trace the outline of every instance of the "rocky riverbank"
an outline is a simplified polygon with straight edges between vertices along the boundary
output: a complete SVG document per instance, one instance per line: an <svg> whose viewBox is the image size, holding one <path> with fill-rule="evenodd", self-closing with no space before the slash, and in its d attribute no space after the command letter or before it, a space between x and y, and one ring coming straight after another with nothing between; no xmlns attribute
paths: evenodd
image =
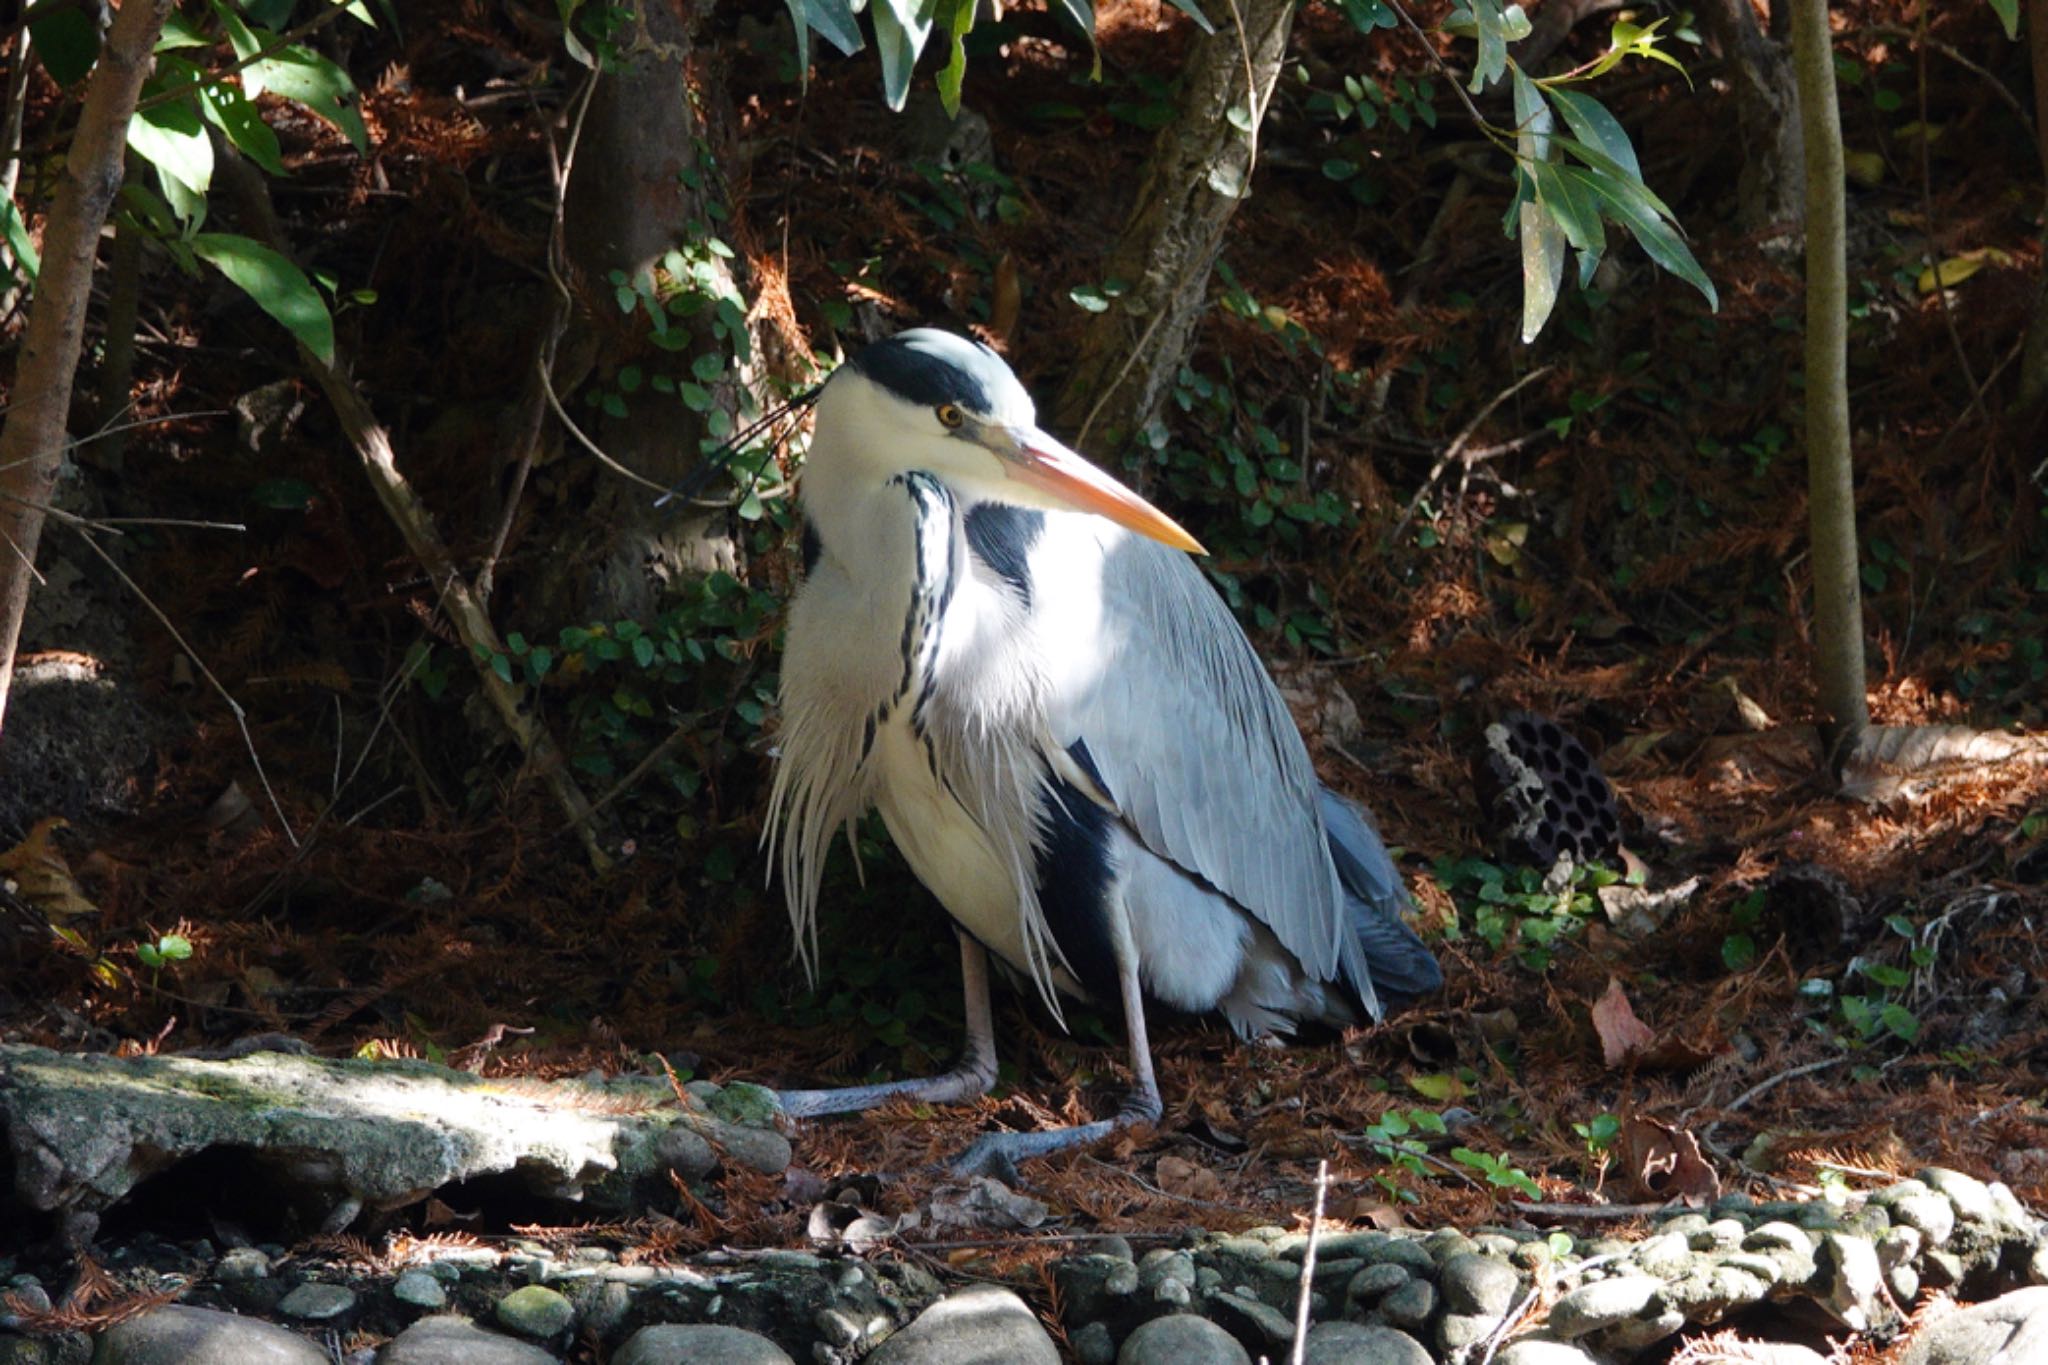
<svg viewBox="0 0 2048 1365"><path fill-rule="evenodd" d="M1906 1358L1915 1365L1973 1365L2019 1333L2048 1330L2048 1229L2001 1185L1935 1169L1840 1202L1766 1203L1730 1195L1706 1210L1661 1217L1650 1236L1628 1241L1519 1227L1329 1233L1309 1235L1270 1227L1232 1235L1197 1234L1139 1251L1115 1236L1051 1263L1052 1308L1036 1284L962 1283L917 1254L821 1255L806 1251L714 1252L669 1264L634 1264L601 1247L555 1250L537 1240L487 1248L418 1246L406 1266L375 1271L282 1249L136 1241L107 1260L119 1322L95 1323L90 1305L68 1322L45 1284L2 1263L10 1289L0 1311L0 1365L213 1365L233 1361L366 1365L538 1365L571 1359L642 1365L670 1361L909 1365L1076 1360L1086 1365L1203 1365L1287 1358L1306 1280L1310 1361L1328 1365L1618 1365L1646 1349L1726 1324L1773 1345L1772 1365L1814 1365L1829 1338L1895 1339L1924 1292L1990 1300L1921 1327Z"/></svg>

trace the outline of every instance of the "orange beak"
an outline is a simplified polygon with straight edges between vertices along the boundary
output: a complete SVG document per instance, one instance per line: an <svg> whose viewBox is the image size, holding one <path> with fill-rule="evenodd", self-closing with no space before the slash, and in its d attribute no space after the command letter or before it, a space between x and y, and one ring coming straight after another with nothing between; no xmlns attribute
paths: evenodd
<svg viewBox="0 0 2048 1365"><path fill-rule="evenodd" d="M1207 554L1207 550L1178 523L1080 455L1035 427L1005 430L1010 448L997 452L1005 457L1008 476L1050 494L1073 509L1100 515L1128 529L1172 547L1195 554Z"/></svg>

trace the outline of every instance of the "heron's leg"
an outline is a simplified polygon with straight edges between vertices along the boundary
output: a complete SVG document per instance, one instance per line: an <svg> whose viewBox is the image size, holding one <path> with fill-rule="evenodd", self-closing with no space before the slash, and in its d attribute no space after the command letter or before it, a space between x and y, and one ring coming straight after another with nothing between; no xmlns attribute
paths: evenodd
<svg viewBox="0 0 2048 1365"><path fill-rule="evenodd" d="M866 1110L901 1096L932 1103L953 1103L983 1095L994 1085L997 1069L986 948L970 935L960 933L966 1028L965 1050L958 1066L943 1074L928 1078L833 1089L782 1091L779 1096L788 1115L799 1118Z"/></svg>
<svg viewBox="0 0 2048 1365"><path fill-rule="evenodd" d="M952 1165L957 1174L988 1174L1016 1182L1015 1162L1095 1142L1125 1127L1141 1123L1156 1123L1164 1109L1154 1073L1136 957L1126 941L1115 944L1121 998L1126 1024L1134 1083L1115 1118L1045 1131L988 1134L974 1141Z"/></svg>

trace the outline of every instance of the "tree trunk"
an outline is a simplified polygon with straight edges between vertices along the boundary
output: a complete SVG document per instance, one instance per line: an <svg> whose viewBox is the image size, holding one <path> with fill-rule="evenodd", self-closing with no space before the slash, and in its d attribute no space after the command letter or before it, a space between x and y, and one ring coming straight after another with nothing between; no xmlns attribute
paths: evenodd
<svg viewBox="0 0 2048 1365"><path fill-rule="evenodd" d="M1744 161L1737 185L1738 224L1750 231L1781 225L1795 242L1803 212L1803 152L1797 90L1791 59L1782 46L1760 30L1750 0L1702 0L1700 22L1729 65Z"/></svg>
<svg viewBox="0 0 2048 1365"><path fill-rule="evenodd" d="M1103 279L1125 281L1126 291L1090 322L1065 388L1053 407L1055 425L1079 440L1093 433L1098 450L1115 450L1156 418L1170 383L1189 353L1226 226L1249 188L1256 157L1256 135L1242 132L1229 121L1232 109L1266 110L1284 55L1294 9L1293 0L1242 0L1243 37L1228 23L1195 42L1185 70L1178 114L1159 134L1123 233L1103 266Z"/></svg>
<svg viewBox="0 0 2048 1365"><path fill-rule="evenodd" d="M637 25L622 37L618 69L601 75L582 128L565 202L566 251L580 306L561 349L573 361L557 366L555 385L562 397L589 374L606 381L625 363L672 371L712 343L702 317L693 324L696 343L673 355L649 344L650 321L644 309L625 314L613 302L613 271L629 281L646 278L665 253L706 230L715 176L696 151L706 134L692 101L689 69L696 21L670 0L639 6ZM737 565L737 548L726 530L726 515L675 505L656 509L652 491L602 471L587 507L573 524L564 524L542 561L558 567L530 588L529 603L546 624L652 616L670 582ZM622 418L599 418L591 408L587 431L613 459L656 483L672 487L698 467L705 416L644 388L624 397L631 411Z"/></svg>
<svg viewBox="0 0 2048 1365"><path fill-rule="evenodd" d="M171 0L128 0L117 13L94 69L46 225L41 276L26 324L6 426L0 433L0 724L4 724L6 702L44 518L63 464L67 422L101 230L122 181L127 127L152 60L152 50L171 7Z"/></svg>
<svg viewBox="0 0 2048 1365"><path fill-rule="evenodd" d="M1794 51L1804 142L1806 201L1806 430L1814 584L1816 671L1824 737L1833 768L1852 752L1868 724L1846 362L1847 307L1843 152L1826 0L1793 0Z"/></svg>
<svg viewBox="0 0 2048 1365"><path fill-rule="evenodd" d="M2044 266L2043 278L2037 290L2034 316L2027 334L2020 369L2020 384L2016 407L2022 419L2031 419L2048 406L2048 266ZM2048 0L2029 0L2026 21L2036 106L2035 126L2044 173L2048 175ZM2048 207L2044 207L2044 234L2048 234Z"/></svg>

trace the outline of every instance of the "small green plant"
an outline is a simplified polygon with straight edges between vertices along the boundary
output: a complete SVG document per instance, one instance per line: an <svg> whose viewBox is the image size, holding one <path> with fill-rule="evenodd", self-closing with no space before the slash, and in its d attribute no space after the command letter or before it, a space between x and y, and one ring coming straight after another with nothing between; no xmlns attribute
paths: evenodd
<svg viewBox="0 0 2048 1365"><path fill-rule="evenodd" d="M193 946L187 937L174 933L168 933L158 937L155 941L138 943L135 950L138 962L150 972L150 986L154 991L164 969L172 964L188 960L193 956Z"/></svg>
<svg viewBox="0 0 2048 1365"><path fill-rule="evenodd" d="M1401 1202L1418 1202L1419 1196L1402 1180L1403 1175L1426 1180L1428 1173L1422 1159L1428 1152L1427 1143L1415 1135L1419 1133L1445 1135L1448 1130L1442 1116L1431 1110L1412 1108L1405 1111L1390 1109L1364 1130L1365 1139L1390 1169L1376 1173L1372 1178L1391 1199Z"/></svg>
<svg viewBox="0 0 2048 1365"><path fill-rule="evenodd" d="M1612 1113L1603 1112L1588 1122L1572 1124L1573 1132L1581 1138L1588 1156L1598 1161L1605 1161L1621 1131L1621 1120Z"/></svg>
<svg viewBox="0 0 2048 1365"><path fill-rule="evenodd" d="M1867 1046L1889 1037L1910 1045L1917 1042L1923 1025L1904 1000L1912 985L1914 972L1892 964L1860 956L1853 958L1840 982L1814 977L1801 983L1800 995L1824 1007L1821 1017L1808 1019L1809 1028L1838 1044L1850 1048ZM1890 931L1914 944L1906 956L1916 971L1933 966L1933 948L1917 942L1919 928L1905 915L1892 915L1885 921Z"/></svg>
<svg viewBox="0 0 2048 1365"><path fill-rule="evenodd" d="M1490 1186L1514 1190L1533 1200L1542 1198L1541 1188L1527 1173L1512 1165L1504 1158L1462 1146L1453 1149L1450 1155L1453 1160L1480 1173Z"/></svg>
<svg viewBox="0 0 2048 1365"><path fill-rule="evenodd" d="M1731 931L1722 939L1721 956L1725 966L1732 972L1743 971L1755 964L1758 954L1754 931L1762 915L1765 899L1763 889L1758 888L1736 902L1730 911Z"/></svg>
<svg viewBox="0 0 2048 1365"><path fill-rule="evenodd" d="M1495 952L1514 951L1522 967L1535 973L1547 970L1554 961L1554 946L1600 912L1593 891L1621 880L1619 873L1598 864L1575 865L1565 886L1555 889L1547 887L1545 874L1530 867L1507 869L1480 858L1439 859L1435 869L1437 880L1459 903L1462 921Z"/></svg>

